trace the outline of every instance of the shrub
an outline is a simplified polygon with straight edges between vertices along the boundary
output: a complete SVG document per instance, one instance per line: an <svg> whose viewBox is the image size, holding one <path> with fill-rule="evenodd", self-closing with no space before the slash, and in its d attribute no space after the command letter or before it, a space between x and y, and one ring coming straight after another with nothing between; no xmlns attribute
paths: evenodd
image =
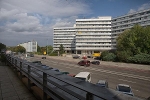
<svg viewBox="0 0 150 100"><path fill-rule="evenodd" d="M106 61L115 61L116 57L116 55L112 53L108 53L107 55L103 57L103 60Z"/></svg>
<svg viewBox="0 0 150 100"><path fill-rule="evenodd" d="M135 56L131 57L128 58L128 62L132 63L143 64L150 64L150 55L149 54L141 53L142 54L133 55Z"/></svg>
<svg viewBox="0 0 150 100"><path fill-rule="evenodd" d="M103 60L105 56L110 52L108 51L103 51L101 54L100 58Z"/></svg>
<svg viewBox="0 0 150 100"><path fill-rule="evenodd" d="M130 56L131 58L132 53L131 52L123 51L117 51L116 55L117 53L117 60L123 62L128 62L128 60L127 60Z"/></svg>

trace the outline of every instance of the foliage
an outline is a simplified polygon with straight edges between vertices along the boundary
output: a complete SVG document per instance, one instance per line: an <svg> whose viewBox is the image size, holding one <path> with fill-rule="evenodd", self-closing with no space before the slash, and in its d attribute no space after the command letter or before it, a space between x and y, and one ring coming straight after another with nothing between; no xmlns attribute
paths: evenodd
<svg viewBox="0 0 150 100"><path fill-rule="evenodd" d="M116 57L117 56L113 53L108 53L107 55L103 57L103 60L106 61L115 61Z"/></svg>
<svg viewBox="0 0 150 100"><path fill-rule="evenodd" d="M49 56L58 56L58 52L56 51L55 51L51 53L50 52Z"/></svg>
<svg viewBox="0 0 150 100"><path fill-rule="evenodd" d="M0 44L0 51L4 49L6 49L6 45L1 43Z"/></svg>
<svg viewBox="0 0 150 100"><path fill-rule="evenodd" d="M6 56L4 54L0 54L0 61L2 62L6 62Z"/></svg>
<svg viewBox="0 0 150 100"><path fill-rule="evenodd" d="M26 49L22 46L15 46L13 47L8 47L7 49L17 53L21 52L19 53L25 53L26 51Z"/></svg>
<svg viewBox="0 0 150 100"><path fill-rule="evenodd" d="M133 55L135 56L131 57L128 58L128 62L133 63L146 64L150 64L150 55L149 54L141 53L142 54Z"/></svg>
<svg viewBox="0 0 150 100"><path fill-rule="evenodd" d="M105 56L110 52L108 51L104 51L100 54L102 55L100 56L102 60L103 60Z"/></svg>
<svg viewBox="0 0 150 100"><path fill-rule="evenodd" d="M129 57L133 57L135 55L142 54L140 53L150 54L150 26L144 27L138 26L140 25L135 25L134 27L129 30L126 30L118 36L117 41L117 57L120 61L124 61L127 62L127 60Z"/></svg>
<svg viewBox="0 0 150 100"><path fill-rule="evenodd" d="M61 56L64 52L64 48L62 44L61 44L59 48L59 52Z"/></svg>
<svg viewBox="0 0 150 100"><path fill-rule="evenodd" d="M24 47L20 46L16 46L15 48L15 52L25 53L26 51L26 49Z"/></svg>

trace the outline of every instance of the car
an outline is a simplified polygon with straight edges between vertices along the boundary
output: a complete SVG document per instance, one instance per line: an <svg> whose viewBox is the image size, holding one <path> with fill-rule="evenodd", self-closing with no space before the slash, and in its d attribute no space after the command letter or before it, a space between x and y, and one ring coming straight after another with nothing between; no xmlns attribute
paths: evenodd
<svg viewBox="0 0 150 100"><path fill-rule="evenodd" d="M100 61L93 60L95 61L91 61L91 64L99 65L100 63Z"/></svg>
<svg viewBox="0 0 150 100"><path fill-rule="evenodd" d="M78 62L78 65L82 66L86 66L86 67L90 66L90 61L88 60L82 60Z"/></svg>
<svg viewBox="0 0 150 100"><path fill-rule="evenodd" d="M128 95L133 96L134 96L134 95L130 86L125 84L119 84L116 86L116 90Z"/></svg>
<svg viewBox="0 0 150 100"><path fill-rule="evenodd" d="M59 72L62 74L69 74L69 72Z"/></svg>
<svg viewBox="0 0 150 100"><path fill-rule="evenodd" d="M89 82L91 82L91 73L89 72L81 72L79 73L74 77L84 81Z"/></svg>
<svg viewBox="0 0 150 100"><path fill-rule="evenodd" d="M108 82L105 80L100 80L95 84L98 86L108 88Z"/></svg>
<svg viewBox="0 0 150 100"><path fill-rule="evenodd" d="M68 74L68 76L75 77L77 75L73 74Z"/></svg>
<svg viewBox="0 0 150 100"><path fill-rule="evenodd" d="M31 52L30 57L34 57L34 53L33 55Z"/></svg>
<svg viewBox="0 0 150 100"><path fill-rule="evenodd" d="M42 64L41 61L33 61L30 63L35 63Z"/></svg>
<svg viewBox="0 0 150 100"><path fill-rule="evenodd" d="M53 68L54 69L50 69L54 71L60 72L59 69Z"/></svg>
<svg viewBox="0 0 150 100"><path fill-rule="evenodd" d="M46 59L47 58L43 56L42 59Z"/></svg>
<svg viewBox="0 0 150 100"><path fill-rule="evenodd" d="M49 70L53 69L53 68L46 65L45 65L38 66L42 69L45 70Z"/></svg>
<svg viewBox="0 0 150 100"><path fill-rule="evenodd" d="M73 59L77 59L81 57L79 56L73 56Z"/></svg>

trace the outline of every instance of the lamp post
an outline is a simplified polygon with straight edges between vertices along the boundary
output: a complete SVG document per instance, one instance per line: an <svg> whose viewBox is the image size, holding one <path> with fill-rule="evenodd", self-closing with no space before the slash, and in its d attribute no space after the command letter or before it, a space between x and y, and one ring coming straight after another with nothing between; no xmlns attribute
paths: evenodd
<svg viewBox="0 0 150 100"><path fill-rule="evenodd" d="M48 38L47 40L47 56L48 54Z"/></svg>

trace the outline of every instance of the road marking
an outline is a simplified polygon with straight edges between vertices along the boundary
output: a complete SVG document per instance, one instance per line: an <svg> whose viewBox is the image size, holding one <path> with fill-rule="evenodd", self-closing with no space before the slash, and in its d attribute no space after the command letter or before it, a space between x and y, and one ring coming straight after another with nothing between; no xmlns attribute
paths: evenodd
<svg viewBox="0 0 150 100"><path fill-rule="evenodd" d="M122 76L127 77L138 79L149 81L150 81L150 77L143 76L131 74L118 72L114 71L106 70L98 68L93 68L89 67L79 66L74 64L73 68L74 67L79 68L87 69L95 71L100 72L111 74L118 75ZM53 61L46 61L45 59L45 62L50 62L54 63L58 65L59 64L66 65L69 66L67 64L63 62Z"/></svg>
<svg viewBox="0 0 150 100"><path fill-rule="evenodd" d="M133 83L137 83L135 82L122 79L117 79L119 80L128 82Z"/></svg>

